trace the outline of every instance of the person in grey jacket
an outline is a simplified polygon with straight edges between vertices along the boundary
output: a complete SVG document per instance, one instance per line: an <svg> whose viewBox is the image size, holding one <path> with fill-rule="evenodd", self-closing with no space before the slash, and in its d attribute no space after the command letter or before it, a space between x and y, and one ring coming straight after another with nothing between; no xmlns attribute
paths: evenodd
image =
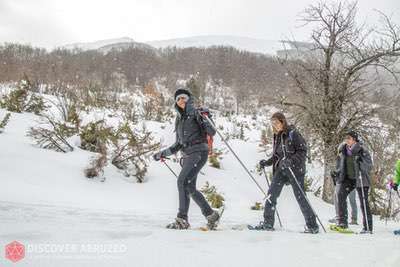
<svg viewBox="0 0 400 267"><path fill-rule="evenodd" d="M157 161L181 151L183 156L182 169L178 177L177 183L179 196L179 211L174 222L167 225L167 228L174 229L188 229L190 226L188 219L188 212L191 197L200 208L202 213L207 219L207 225L210 229L214 229L219 219L219 213L212 209L201 192L196 189L196 182L198 174L207 161L208 155L207 135L214 136L216 132L214 128L204 116L208 116L208 114L202 114L199 110L194 107L192 96L188 90L184 89L178 89L175 93L175 107L177 114L175 122L176 142L168 148L155 154L153 158Z"/></svg>
<svg viewBox="0 0 400 267"><path fill-rule="evenodd" d="M356 189L359 196L360 204L363 217L363 228L361 233L372 233L373 227L372 215L370 209L368 201L368 194L371 183L372 160L369 152L359 141L358 134L354 131L349 131L346 135L345 142L339 148L339 152L337 160L336 170L332 172L335 178L336 182L339 186L337 194L338 208L338 226L342 228L348 228L347 198L350 192Z"/></svg>

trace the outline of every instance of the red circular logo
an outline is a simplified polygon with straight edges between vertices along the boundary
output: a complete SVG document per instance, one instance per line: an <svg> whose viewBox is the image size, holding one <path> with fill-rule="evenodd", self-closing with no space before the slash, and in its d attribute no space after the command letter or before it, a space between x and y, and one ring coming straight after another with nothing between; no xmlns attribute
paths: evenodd
<svg viewBox="0 0 400 267"><path fill-rule="evenodd" d="M13 242L6 245L5 248L5 257L13 262L16 262L24 258L25 256L25 249L24 245L16 241L13 241Z"/></svg>

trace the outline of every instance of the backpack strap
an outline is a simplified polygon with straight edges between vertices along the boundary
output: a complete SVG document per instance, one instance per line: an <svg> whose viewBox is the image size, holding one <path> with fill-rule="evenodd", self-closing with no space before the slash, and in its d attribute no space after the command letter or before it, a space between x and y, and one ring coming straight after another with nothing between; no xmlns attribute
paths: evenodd
<svg viewBox="0 0 400 267"><path fill-rule="evenodd" d="M290 130L288 134L290 141L293 141L293 135L294 129L293 129L291 130Z"/></svg>
<svg viewBox="0 0 400 267"><path fill-rule="evenodd" d="M177 130L178 123L179 119L178 121L178 116L176 116L175 121L174 132L178 131Z"/></svg>

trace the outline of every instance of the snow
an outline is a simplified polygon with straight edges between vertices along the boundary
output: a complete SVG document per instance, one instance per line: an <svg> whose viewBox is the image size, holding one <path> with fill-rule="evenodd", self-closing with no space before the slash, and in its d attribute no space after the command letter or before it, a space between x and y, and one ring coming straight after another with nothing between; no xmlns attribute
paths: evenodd
<svg viewBox="0 0 400 267"><path fill-rule="evenodd" d="M152 47L143 43L136 42L131 38L127 37L123 37L121 38L109 39L96 41L92 42L86 42L70 44L63 46L63 48L72 50L73 49L80 49L84 51L91 50L98 50L102 52L106 53L112 49L114 48L117 49L121 49L134 46L142 48L153 49Z"/></svg>
<svg viewBox="0 0 400 267"><path fill-rule="evenodd" d="M191 47L197 47L224 46L231 46L237 49L252 52L272 55L276 55L276 52L284 48L281 41L275 40L270 40L251 38L247 37L218 35L208 35L204 36L197 36L165 40L148 41L146 43L154 47L159 48L174 47L174 46L182 48Z"/></svg>
<svg viewBox="0 0 400 267"><path fill-rule="evenodd" d="M163 227L173 220L177 211L177 193L175 177L160 162L151 162L147 176L148 182L141 184L125 179L116 169L109 165L105 170L106 181L90 180L83 177L83 171L93 154L76 147L74 152L64 154L35 147L32 140L26 136L27 129L37 123L37 116L28 113L20 114L12 113L9 123L0 137L0 248L15 240L25 245L26 257L15 264L1 256L0 266L111 266L231 266L361 266L400 266L400 241L398 236L393 235L393 230L400 228L399 223L389 222L387 226L378 217L374 217L375 231L374 235L345 235L328 232L315 235L302 234L304 221L290 187L285 187L278 201L278 208L283 224L283 229L278 228L276 232L259 232L231 230L233 226L255 224L262 220L262 211L252 211L249 207L257 201L263 201L263 197L230 152L223 155L221 171L206 165L198 179L199 189L207 180L225 195L226 209L220 224L220 230L213 232L167 230ZM260 130L245 130L249 141L233 140L229 142L252 172L257 162L266 155L258 152ZM145 124L165 146L172 144L174 137L172 123L149 122ZM334 216L334 208L309 192L310 201L326 227L330 218ZM196 205L192 202L189 216L192 229L204 225L205 221ZM89 246L116 246L112 251L87 250ZM226 131L233 126L222 118L217 118L217 125L223 124ZM316 175L321 173L320 166L309 166L309 171ZM265 179L253 172L258 182L266 189ZM68 245L82 249L66 252L60 250ZM178 173L180 166L170 161L171 167ZM225 148L217 136L215 147ZM6 111L0 108L0 118L4 117ZM359 231L361 226L351 227ZM42 251L46 247L54 249Z"/></svg>
<svg viewBox="0 0 400 267"><path fill-rule="evenodd" d="M276 55L278 51L284 50L283 41L252 38L247 37L223 35L206 35L204 36L197 36L173 39L161 40L154 40L141 43L133 40L132 38L126 37L102 40L91 42L86 42L69 44L62 47L66 49L71 49L78 48L85 51L88 50L98 50L105 52L109 51L112 48L121 48L128 47L131 45L149 49L154 48L178 47L182 48L193 47L229 46L236 48L236 49L251 52L272 55Z"/></svg>
<svg viewBox="0 0 400 267"><path fill-rule="evenodd" d="M96 41L92 42L87 42L77 43L66 45L63 47L66 49L71 49L78 48L84 50L91 50L98 49L104 46L106 46L112 44L119 43L134 42L134 40L128 37L123 37L121 38L109 39Z"/></svg>

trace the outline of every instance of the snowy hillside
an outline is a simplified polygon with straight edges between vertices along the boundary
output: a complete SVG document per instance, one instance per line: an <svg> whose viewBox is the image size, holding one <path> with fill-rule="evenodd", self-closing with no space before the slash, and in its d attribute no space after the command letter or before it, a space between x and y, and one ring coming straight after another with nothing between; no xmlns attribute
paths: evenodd
<svg viewBox="0 0 400 267"><path fill-rule="evenodd" d="M146 44L142 43L136 42L132 39L128 37L122 37L124 38L109 39L91 42L81 43L70 44L63 46L66 49L80 49L85 51L88 50L99 50L103 52L107 52L113 48L119 49L123 48L132 47L132 46L137 47L148 49L153 49L152 47Z"/></svg>
<svg viewBox="0 0 400 267"><path fill-rule="evenodd" d="M251 52L275 55L276 51L284 49L280 41L259 39L245 37L217 35L212 35L208 36L198 36L165 40L159 40L146 42L150 45L157 48L173 47L174 46L183 48L188 47L199 47L222 46L231 46L239 50L243 50Z"/></svg>
<svg viewBox="0 0 400 267"><path fill-rule="evenodd" d="M272 55L276 55L277 51L284 49L282 42L274 40L268 40L234 36L215 36L212 35L208 36L198 36L165 40L161 40L149 41L144 43L136 42L131 38L126 37L85 43L80 43L65 45L64 48L69 49L78 48L84 50L98 50L106 52L113 48L122 49L133 45L134 46L148 49L172 47L176 46L181 48L192 47L230 46L239 50Z"/></svg>
<svg viewBox="0 0 400 267"><path fill-rule="evenodd" d="M387 225L375 218L375 235L342 235L329 232L316 235L301 234L304 222L290 187L285 187L279 200L278 207L284 226L275 232L253 232L246 230L232 230L232 227L258 223L262 218L262 211L253 211L249 208L257 201L263 201L263 197L232 155L226 152L221 161L221 170L206 166L197 181L200 189L207 181L216 187L225 197L226 209L218 231L212 232L166 230L165 225L174 219L177 209L177 198L176 179L162 163L151 161L145 183L135 183L125 178L112 166L105 167L105 182L84 178L83 171L93 154L78 148L79 143L74 143L75 151L67 153L61 153L36 147L26 133L29 128L37 123L38 117L29 113L12 113L10 121L4 132L0 134L0 177L2 185L0 189L0 247L16 240L26 246L26 258L15 264L0 256L0 266L118 266L322 266L400 266L400 243L398 238L392 234L392 229L400 227L392 222ZM244 117L236 119L247 121L255 126L245 130L246 141L234 139L230 142L247 166L254 171L256 163L266 155L259 152L261 118L256 121ZM171 122L162 123L150 121L142 121L166 147L174 141L173 126ZM325 203L310 193L309 197L325 226L334 214L333 206ZM96 246L118 246L119 251L59 251L66 244L78 245L85 244ZM189 216L193 228L204 225L205 221L196 205L192 204ZM224 127L224 132L235 132L235 126L225 118L217 117L216 124ZM309 173L314 177L321 175L320 166L309 166ZM254 172L254 176L263 187L267 189L265 178ZM54 247L53 252L39 250L46 244ZM225 148L217 136L215 146L219 149ZM179 164L168 161L177 173L180 168ZM0 118L4 117L6 111L0 108ZM360 230L360 226L353 226L353 230Z"/></svg>

